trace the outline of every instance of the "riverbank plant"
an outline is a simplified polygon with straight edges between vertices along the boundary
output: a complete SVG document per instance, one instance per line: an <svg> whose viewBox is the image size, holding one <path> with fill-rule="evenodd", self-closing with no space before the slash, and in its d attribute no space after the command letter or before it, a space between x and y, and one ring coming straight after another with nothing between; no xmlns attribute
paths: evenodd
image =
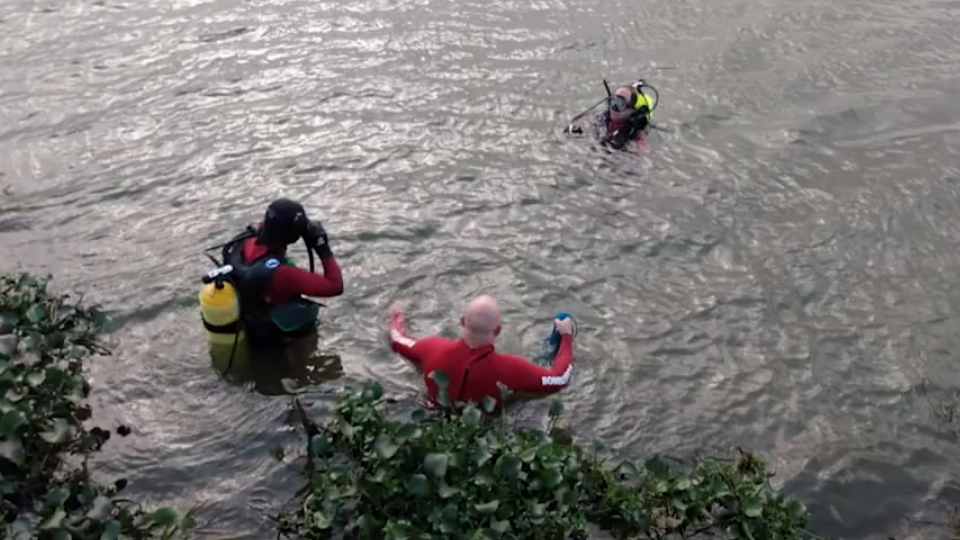
<svg viewBox="0 0 960 540"><path fill-rule="evenodd" d="M485 415L494 409L490 398L481 409L469 404L442 418L417 409L410 418L395 418L388 413L379 384L373 383L343 394L332 418L320 426L307 419L302 406L294 399L309 438L308 461L309 484L299 508L278 518L283 532L304 539L347 538L359 540L449 539L454 540L552 540L588 538L588 522L608 531L616 538L688 538L700 533L735 539L784 540L803 538L808 513L802 503L773 489L763 460L739 450L728 459L696 459L684 466L656 455L640 463L616 461L601 447L585 449L551 435L562 411L558 401L551 406L551 424L547 430L513 429L502 420L488 421ZM447 376L434 372L443 402Z"/></svg>
<svg viewBox="0 0 960 540"><path fill-rule="evenodd" d="M91 389L83 376L83 360L93 355L107 354L97 340L106 319L96 307L85 307L78 301L48 292L48 279L20 274L0 277L0 491L2 498L0 525L3 539L98 540L168 538L192 528L192 520L167 507L149 511L119 496L128 482L124 478L105 484L93 478L87 460L110 439L111 430L87 426L92 410L84 403ZM130 431L122 426L115 432L124 436Z"/></svg>

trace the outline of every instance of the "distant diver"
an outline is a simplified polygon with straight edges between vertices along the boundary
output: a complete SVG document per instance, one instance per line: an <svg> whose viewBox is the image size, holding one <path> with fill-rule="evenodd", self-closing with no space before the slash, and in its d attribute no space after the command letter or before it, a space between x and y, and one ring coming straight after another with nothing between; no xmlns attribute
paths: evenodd
<svg viewBox="0 0 960 540"><path fill-rule="evenodd" d="M586 131L578 122L586 117L599 106L604 105L603 111L595 116L589 128L602 145L618 150L627 150L631 148L646 149L649 130L653 125L651 121L652 112L656 109L659 102L659 93L656 88L641 79L637 79L634 83L617 87L612 93L607 81L603 80L608 96L570 120L566 133L573 134L582 134ZM653 91L649 96L645 90Z"/></svg>

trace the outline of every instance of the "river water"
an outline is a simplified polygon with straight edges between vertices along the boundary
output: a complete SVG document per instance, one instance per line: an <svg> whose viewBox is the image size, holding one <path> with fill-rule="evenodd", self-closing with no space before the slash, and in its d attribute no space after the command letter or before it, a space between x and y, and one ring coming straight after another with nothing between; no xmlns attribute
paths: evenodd
<svg viewBox="0 0 960 540"><path fill-rule="evenodd" d="M929 412L928 399L948 397L960 383L952 355L960 348L958 275L960 107L953 103L960 88L956 0L874 1L698 0L636 4L622 0L309 1L305 0L4 0L0 13L0 267L55 273L57 287L81 291L105 304L115 318L114 355L90 365L100 419L133 426L133 436L112 442L100 465L107 475L129 474L134 494L155 502L197 507L203 532L217 538L267 538L266 516L291 496L299 480L268 454L277 445L296 451L296 435L287 427L287 398L223 381L211 367L196 307L198 278L209 266L199 252L259 217L271 197L299 197L326 224L346 277L346 294L328 303L320 342L334 379L309 388L319 412L342 383L377 377L392 396L405 400L419 388L416 374L384 346L385 309L392 299L407 298L415 332L453 331L460 305L475 292L496 293L505 311L504 349L529 352L548 330L552 311L569 310L579 321L574 382L564 393L568 426L577 437L599 437L630 455L739 444L763 452L789 490L809 503L820 531L849 538L943 536L924 521L941 519L959 499L957 435ZM663 99L654 117L674 132L660 134L648 158L607 155L558 133L569 117L602 96L601 78L626 83L641 75L658 88ZM523 421L537 423L546 417L546 402L523 407Z"/></svg>

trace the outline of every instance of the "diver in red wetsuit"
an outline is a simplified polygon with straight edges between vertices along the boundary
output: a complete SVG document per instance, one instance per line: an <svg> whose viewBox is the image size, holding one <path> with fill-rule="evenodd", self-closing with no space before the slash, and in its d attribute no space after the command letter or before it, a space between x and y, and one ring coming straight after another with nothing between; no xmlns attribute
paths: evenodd
<svg viewBox="0 0 960 540"><path fill-rule="evenodd" d="M287 246L296 242L302 237L319 257L324 273L320 275L295 266L282 264L276 268L266 285L264 296L268 304L277 305L302 295L318 297L334 297L343 293L343 283L340 267L330 248L327 234L321 222L316 220L309 220L302 205L289 199L278 199L268 207L258 235L245 240L242 246L242 257L245 262L253 262L272 254L285 259Z"/></svg>
<svg viewBox="0 0 960 540"><path fill-rule="evenodd" d="M569 382L572 371L573 337L573 324L571 319L555 320L554 324L561 335L561 341L551 367L541 367L519 356L495 352L494 343L501 330L499 310L495 298L483 294L467 304L460 319L462 336L458 339L450 339L439 336L430 336L417 340L409 336L406 331L402 304L398 302L391 306L389 312L389 335L392 349L415 365L422 372L429 397L435 401L437 394L437 385L429 376L435 369L446 373L449 379L448 392L451 402L471 402L482 404L484 397L489 396L496 400L498 409L502 404L498 381L516 394L550 394L565 388Z"/></svg>
<svg viewBox="0 0 960 540"><path fill-rule="evenodd" d="M241 316L253 342L266 346L278 345L286 337L299 337L316 329L317 304L301 299L301 295L316 297L334 297L343 293L343 282L340 267L330 248L327 234L320 221L309 219L302 205L289 199L281 198L270 203L260 227L251 227L225 244L222 251L224 264L232 267L231 280L238 289L241 306ZM301 239L319 257L323 270L323 275L295 266L286 257L287 247Z"/></svg>

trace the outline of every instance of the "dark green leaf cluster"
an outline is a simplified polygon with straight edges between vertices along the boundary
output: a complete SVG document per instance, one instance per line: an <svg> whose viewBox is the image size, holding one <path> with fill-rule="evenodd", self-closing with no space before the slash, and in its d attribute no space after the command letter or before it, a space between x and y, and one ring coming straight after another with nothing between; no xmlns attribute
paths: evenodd
<svg viewBox="0 0 960 540"><path fill-rule="evenodd" d="M358 540L447 539L508 539L553 540L586 538L588 522L609 530L618 538L648 538L689 537L703 532L759 540L786 540L802 538L808 514L803 504L772 489L763 461L740 451L729 460L699 459L684 467L672 466L663 458L653 457L639 467L627 461L612 467L598 448L589 451L550 436L561 409L557 401L551 408L551 425L549 431L513 429L501 422L490 422L475 405L458 406L452 414L439 416L417 409L409 420L392 418L386 411L381 388L375 382L341 397L334 417L321 427L308 422L310 481L301 509L281 517L281 530L309 539L345 537ZM442 386L446 376L433 377Z"/></svg>
<svg viewBox="0 0 960 540"><path fill-rule="evenodd" d="M90 409L84 403L90 388L82 375L82 359L93 353L105 353L96 340L106 321L104 314L94 307L82 307L80 301L70 302L69 296L56 296L47 291L48 279L23 274L0 277L0 481L2 537L16 540L38 538L51 540L141 538L168 538L191 527L192 520L167 507L148 513L132 502L116 497L127 483L122 479L106 486L91 479L86 460L110 438L111 432L98 427L88 428L83 423L90 418ZM129 430L122 426L116 432L124 436Z"/></svg>

